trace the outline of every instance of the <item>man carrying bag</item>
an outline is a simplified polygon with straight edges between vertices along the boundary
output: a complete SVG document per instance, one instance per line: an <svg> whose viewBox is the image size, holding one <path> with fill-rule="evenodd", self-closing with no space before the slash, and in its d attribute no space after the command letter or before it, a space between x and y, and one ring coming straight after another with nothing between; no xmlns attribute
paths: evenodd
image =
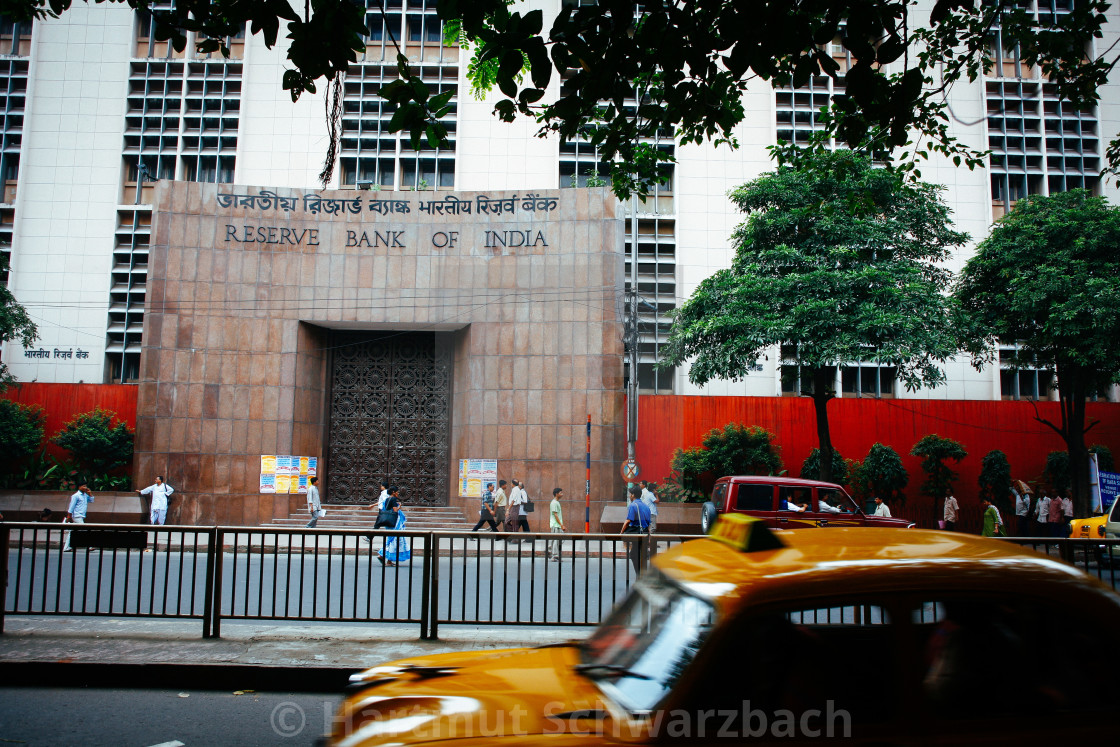
<svg viewBox="0 0 1120 747"><path fill-rule="evenodd" d="M631 499L627 511L627 517L622 526L621 534L637 534L648 535L651 522L651 515L649 507L641 498L641 487L634 486L629 489ZM628 542L627 554L636 571L640 571L642 567L642 540Z"/></svg>

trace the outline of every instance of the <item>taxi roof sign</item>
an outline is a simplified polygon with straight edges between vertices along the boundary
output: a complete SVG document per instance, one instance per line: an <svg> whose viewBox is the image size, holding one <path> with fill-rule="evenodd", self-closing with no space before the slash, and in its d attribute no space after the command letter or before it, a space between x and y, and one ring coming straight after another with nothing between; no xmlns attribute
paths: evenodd
<svg viewBox="0 0 1120 747"><path fill-rule="evenodd" d="M712 528L709 537L732 547L741 552L754 552L779 549L786 546L781 539L770 531L763 520L740 514L727 514L720 517Z"/></svg>

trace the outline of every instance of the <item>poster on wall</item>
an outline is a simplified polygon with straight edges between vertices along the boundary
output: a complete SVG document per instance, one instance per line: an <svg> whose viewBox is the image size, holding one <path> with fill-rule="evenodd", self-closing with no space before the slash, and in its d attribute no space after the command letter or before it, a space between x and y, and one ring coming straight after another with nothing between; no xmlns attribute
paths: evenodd
<svg viewBox="0 0 1120 747"><path fill-rule="evenodd" d="M459 497L466 497L481 498L486 484L491 483L497 483L497 459L461 459L459 466Z"/></svg>
<svg viewBox="0 0 1120 747"><path fill-rule="evenodd" d="M1108 511L1120 492L1120 474L1101 470L1099 473L1102 511Z"/></svg>
<svg viewBox="0 0 1120 747"><path fill-rule="evenodd" d="M317 471L317 457L288 455L261 455L260 493L275 493L306 494L310 477L315 476Z"/></svg>

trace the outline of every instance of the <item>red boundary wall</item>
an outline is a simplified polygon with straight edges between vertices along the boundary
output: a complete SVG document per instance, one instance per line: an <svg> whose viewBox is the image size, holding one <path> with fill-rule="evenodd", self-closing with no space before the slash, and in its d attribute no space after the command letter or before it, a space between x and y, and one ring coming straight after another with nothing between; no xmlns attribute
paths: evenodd
<svg viewBox="0 0 1120 747"><path fill-rule="evenodd" d="M976 504L978 493L977 481L983 456L995 448L1007 454L1014 479L1035 480L1043 471L1048 452L1065 449L1064 443L1051 429L1035 420L1035 404L1025 401L924 400L841 398L830 401L828 408L832 443L846 458L862 460L876 441L898 450L910 475L906 505L894 511L927 525L933 516L931 502L918 492L924 479L918 458L909 456L910 449L921 437L933 433L962 442L969 455L956 468L959 473L956 494L963 507ZM669 475L673 450L699 445L704 433L732 422L760 426L774 433L785 467L794 477L800 473L801 464L817 443L813 406L809 398L642 395L639 400L639 423L636 456L645 479L659 482ZM1089 403L1086 419L1100 421L1087 435L1087 444L1105 444L1120 458L1120 403ZM1058 402L1039 402L1036 413L1056 423L1061 422Z"/></svg>
<svg viewBox="0 0 1120 747"><path fill-rule="evenodd" d="M40 405L45 413L44 436L47 441L60 431L65 424L75 416L99 407L113 412L133 430L136 426L137 396L138 386L121 384L22 383L3 392L0 397L27 405ZM65 453L49 445L49 451L58 455Z"/></svg>

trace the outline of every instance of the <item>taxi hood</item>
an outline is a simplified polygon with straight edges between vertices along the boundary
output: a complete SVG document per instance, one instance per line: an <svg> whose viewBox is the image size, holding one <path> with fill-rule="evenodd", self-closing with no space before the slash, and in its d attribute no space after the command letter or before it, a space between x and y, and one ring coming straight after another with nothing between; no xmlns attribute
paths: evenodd
<svg viewBox="0 0 1120 747"><path fill-rule="evenodd" d="M341 706L336 716L330 744L342 746L392 744L414 744L452 739L488 739L546 734L554 735L592 729L609 714L603 697L593 682L572 670L579 662L579 651L575 644L551 647L449 654L398 661L370 669L352 678L354 692Z"/></svg>

